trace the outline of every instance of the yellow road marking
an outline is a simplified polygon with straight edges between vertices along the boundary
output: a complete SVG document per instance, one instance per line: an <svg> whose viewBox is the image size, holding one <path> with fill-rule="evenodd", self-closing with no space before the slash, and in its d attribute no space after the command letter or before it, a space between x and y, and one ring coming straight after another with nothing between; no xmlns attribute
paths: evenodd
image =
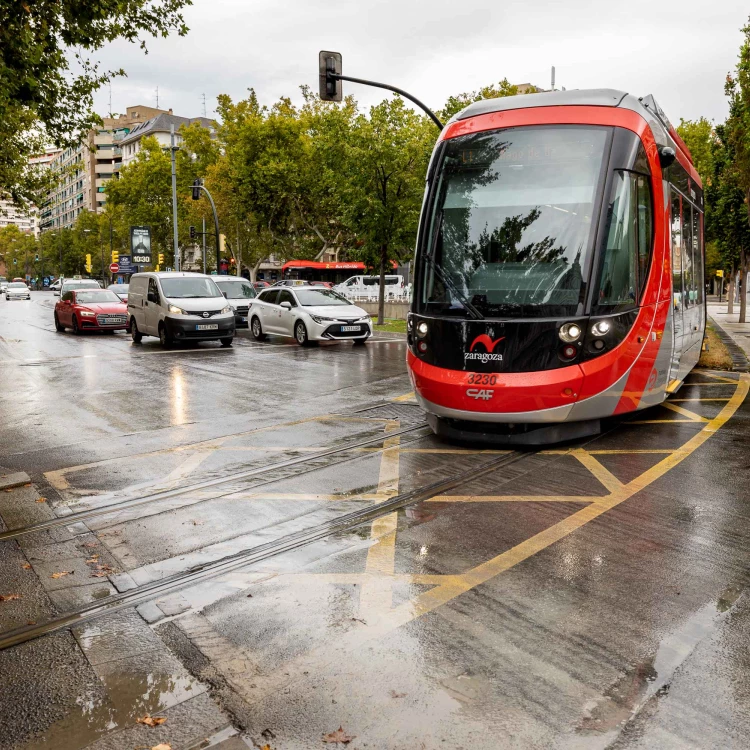
<svg viewBox="0 0 750 750"><path fill-rule="evenodd" d="M411 392L391 399L392 402L402 402L410 400L415 398L415 394L413 391Z"/></svg>
<svg viewBox="0 0 750 750"><path fill-rule="evenodd" d="M697 422L708 422L709 420L694 412L666 401L661 404L662 407L668 409L689 418L689 420Z"/></svg>
<svg viewBox="0 0 750 750"><path fill-rule="evenodd" d="M601 496L572 496L538 495L534 496L524 495L438 495L427 500L424 502L469 502L473 503L490 502L526 502L530 503L535 502L556 502L560 503L575 502L585 502L589 503L596 500Z"/></svg>
<svg viewBox="0 0 750 750"><path fill-rule="evenodd" d="M724 383L737 384L738 379L731 378L706 371L703 371L697 374L705 376Z"/></svg>
<svg viewBox="0 0 750 750"><path fill-rule="evenodd" d="M670 403L683 402L728 402L730 398L674 398L669 400Z"/></svg>
<svg viewBox="0 0 750 750"><path fill-rule="evenodd" d="M580 449L576 449L571 452L589 471L603 486L611 492L619 491L624 484L616 477L593 456L584 450Z"/></svg>
<svg viewBox="0 0 750 750"><path fill-rule="evenodd" d="M634 420L628 421L624 424L633 425L658 424L667 424L686 423L697 424L701 423L693 419L654 419L652 420Z"/></svg>
<svg viewBox="0 0 750 750"><path fill-rule="evenodd" d="M371 527L371 539L375 542L369 549L366 564L366 573L376 575L367 580L360 591L360 613L363 618L369 617L371 613L390 610L392 603L392 582L390 576L394 573L396 536L398 520L398 512L394 512L373 521ZM378 494L391 496L398 494L399 480L399 436L385 439L379 474ZM386 432L399 430L399 421L394 421L386 425Z"/></svg>

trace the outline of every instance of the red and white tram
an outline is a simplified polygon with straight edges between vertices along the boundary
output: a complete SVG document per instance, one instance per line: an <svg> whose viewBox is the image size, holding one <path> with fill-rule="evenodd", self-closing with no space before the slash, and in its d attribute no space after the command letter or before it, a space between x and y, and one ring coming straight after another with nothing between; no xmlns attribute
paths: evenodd
<svg viewBox="0 0 750 750"><path fill-rule="evenodd" d="M536 444L597 433L604 418L656 405L677 389L699 359L705 327L703 219L703 188L687 149L654 99L606 89L534 94L477 102L453 117L442 132L430 164L417 246L413 301L408 323L408 364L416 395L436 433L454 438Z"/></svg>

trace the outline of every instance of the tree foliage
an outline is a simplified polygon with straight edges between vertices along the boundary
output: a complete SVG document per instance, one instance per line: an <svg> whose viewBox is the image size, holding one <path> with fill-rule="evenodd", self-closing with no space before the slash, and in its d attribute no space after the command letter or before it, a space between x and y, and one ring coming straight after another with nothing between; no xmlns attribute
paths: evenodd
<svg viewBox="0 0 750 750"><path fill-rule="evenodd" d="M166 36L173 31L183 35L188 31L180 11L193 0L12 0L0 0L0 141L3 145L0 161L0 192L7 193L18 202L34 198L42 177L27 168L28 157L40 152L47 141L61 147L74 146L82 141L86 132L99 120L92 109L94 92L114 76L125 75L123 70L102 71L91 55L116 38L138 43L145 50L144 36Z"/></svg>

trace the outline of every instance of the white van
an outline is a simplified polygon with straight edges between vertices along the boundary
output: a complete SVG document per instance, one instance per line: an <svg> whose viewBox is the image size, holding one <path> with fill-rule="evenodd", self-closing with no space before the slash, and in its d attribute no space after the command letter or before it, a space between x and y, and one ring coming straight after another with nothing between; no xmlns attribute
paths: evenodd
<svg viewBox="0 0 750 750"><path fill-rule="evenodd" d="M210 276L196 273L170 272L148 272L131 275L128 293L128 322L133 342L139 343L143 336L158 336L164 348L180 341L220 340L223 347L231 346L235 331L235 316L232 308Z"/></svg>
<svg viewBox="0 0 750 750"><path fill-rule="evenodd" d="M380 275L359 275L351 277L344 282L335 286L334 290L349 298L368 298L377 299L379 295ZM402 298L405 294L405 288L404 277L400 275L385 275L385 299L395 299Z"/></svg>

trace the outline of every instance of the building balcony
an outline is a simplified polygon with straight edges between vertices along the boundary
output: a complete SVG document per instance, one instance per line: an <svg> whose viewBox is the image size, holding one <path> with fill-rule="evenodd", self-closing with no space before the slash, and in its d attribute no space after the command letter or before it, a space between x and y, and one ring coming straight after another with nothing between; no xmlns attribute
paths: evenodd
<svg viewBox="0 0 750 750"><path fill-rule="evenodd" d="M102 134L96 134L93 139L94 145L112 145L114 141L114 136L110 133L106 133Z"/></svg>
<svg viewBox="0 0 750 750"><path fill-rule="evenodd" d="M112 163L103 163L97 162L95 165L95 171L97 175L108 175L113 173L116 169L116 165Z"/></svg>

